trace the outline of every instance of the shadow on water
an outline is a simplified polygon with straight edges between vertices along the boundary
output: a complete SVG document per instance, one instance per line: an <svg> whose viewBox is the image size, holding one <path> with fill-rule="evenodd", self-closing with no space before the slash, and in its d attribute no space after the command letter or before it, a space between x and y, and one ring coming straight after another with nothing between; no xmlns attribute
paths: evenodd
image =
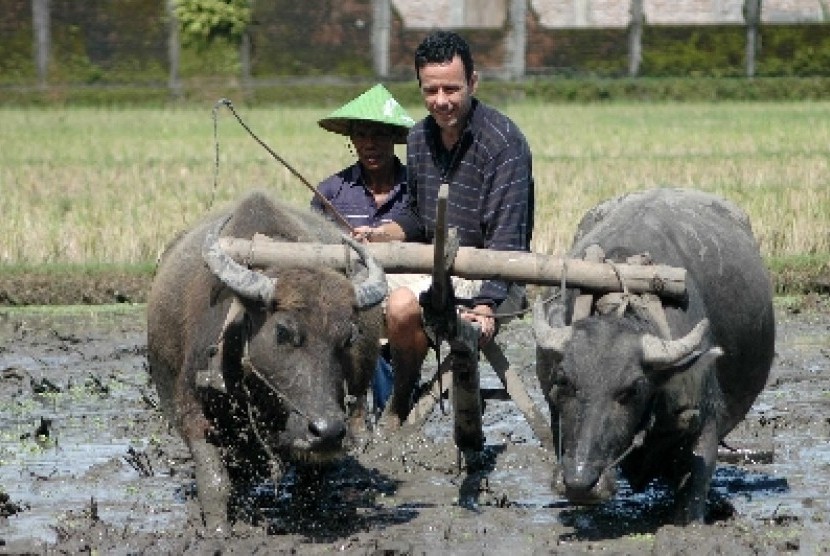
<svg viewBox="0 0 830 556"><path fill-rule="evenodd" d="M501 445L486 445L480 453L466 456L466 472L462 474L463 477L459 485L458 506L475 511L479 506L481 494L487 490L487 482L490 475L495 469L498 456L505 451L505 447Z"/></svg>
<svg viewBox="0 0 830 556"><path fill-rule="evenodd" d="M665 484L655 481L642 492L633 492L626 481L620 479L617 484L618 490L614 498L596 506L588 507L567 507L560 514L561 522L575 530L561 536L562 541L611 539L640 534L652 534L662 527L673 523L674 494ZM711 523L731 519L735 513L734 502L739 499L756 501L767 496L773 501L776 495L788 492L789 486L786 479L733 466L718 466L712 478L706 509L706 522Z"/></svg>
<svg viewBox="0 0 830 556"><path fill-rule="evenodd" d="M367 468L350 456L324 467L289 466L278 483L267 481L257 485L249 491L244 499L239 501L241 518L255 525L264 526L269 534L296 534L314 542L329 542L346 537L362 530L407 522L417 517L420 507L405 504L389 507L379 502L381 498L395 496L399 483L375 469Z"/></svg>

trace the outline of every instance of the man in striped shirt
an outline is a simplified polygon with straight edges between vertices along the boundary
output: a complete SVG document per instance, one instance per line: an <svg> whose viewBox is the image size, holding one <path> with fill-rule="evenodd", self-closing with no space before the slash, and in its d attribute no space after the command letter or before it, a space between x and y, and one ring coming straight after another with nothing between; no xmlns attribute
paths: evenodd
<svg viewBox="0 0 830 556"><path fill-rule="evenodd" d="M473 97L479 82L469 47L462 37L452 32L437 31L428 35L415 51L415 67L422 96L429 115L410 129L407 142L407 177L414 209L371 231L393 238L429 242L434 238L437 194L441 183L449 183L447 224L457 229L460 245L498 250L529 251L533 225L534 195L531 153L523 133L509 118ZM420 369L429 347L429 340L424 332L417 288L402 287L392 291L387 302L387 330L395 376L394 391L384 423L393 427L406 419L412 404L412 394L420 379ZM487 279L470 292L462 316L479 326L482 344L492 340L496 330L494 310L508 298L510 283ZM462 289L455 279L456 298Z"/></svg>

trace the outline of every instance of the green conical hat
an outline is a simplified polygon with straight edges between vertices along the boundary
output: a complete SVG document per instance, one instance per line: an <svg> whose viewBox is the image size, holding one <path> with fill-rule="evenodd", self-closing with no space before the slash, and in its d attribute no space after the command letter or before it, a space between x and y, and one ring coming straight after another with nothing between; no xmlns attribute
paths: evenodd
<svg viewBox="0 0 830 556"><path fill-rule="evenodd" d="M395 128L395 143L405 143L408 130L415 122L382 84L378 84L319 121L319 125L326 130L343 135L350 135L350 123L355 120L369 121L388 125Z"/></svg>

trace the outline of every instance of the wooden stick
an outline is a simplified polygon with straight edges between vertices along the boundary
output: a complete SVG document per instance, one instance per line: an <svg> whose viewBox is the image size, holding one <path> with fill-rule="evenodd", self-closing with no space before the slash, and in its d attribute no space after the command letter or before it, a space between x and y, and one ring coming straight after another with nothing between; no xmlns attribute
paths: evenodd
<svg viewBox="0 0 830 556"><path fill-rule="evenodd" d="M599 292L623 291L620 280L612 265L526 252L504 251L460 247L451 271L453 275L469 279L501 279L527 284L560 285L563 265L567 265L566 273L567 285ZM309 267L324 266L344 270L350 266L349 256L340 244L277 242L262 235L250 240L231 238L220 238L220 246L235 260L256 266ZM619 263L614 265L631 293L653 293L663 296L678 298L685 294L685 269L662 265L635 265ZM405 273L432 273L434 252L432 244L389 242L367 244L367 249L388 274Z"/></svg>

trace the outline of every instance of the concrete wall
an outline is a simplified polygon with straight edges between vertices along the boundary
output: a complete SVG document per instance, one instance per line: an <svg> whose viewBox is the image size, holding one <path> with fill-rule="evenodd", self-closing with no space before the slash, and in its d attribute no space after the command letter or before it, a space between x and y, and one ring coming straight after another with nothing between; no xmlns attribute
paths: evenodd
<svg viewBox="0 0 830 556"><path fill-rule="evenodd" d="M505 24L508 0L391 0L394 8L400 16L405 28L414 29L445 28L500 28ZM629 19L629 2L622 0L529 0L530 12L535 15L543 28L621 28L627 26ZM644 0L644 10L647 23L654 25L722 24L743 24L743 0ZM762 23L791 23L827 21L830 8L830 0L763 0Z"/></svg>

